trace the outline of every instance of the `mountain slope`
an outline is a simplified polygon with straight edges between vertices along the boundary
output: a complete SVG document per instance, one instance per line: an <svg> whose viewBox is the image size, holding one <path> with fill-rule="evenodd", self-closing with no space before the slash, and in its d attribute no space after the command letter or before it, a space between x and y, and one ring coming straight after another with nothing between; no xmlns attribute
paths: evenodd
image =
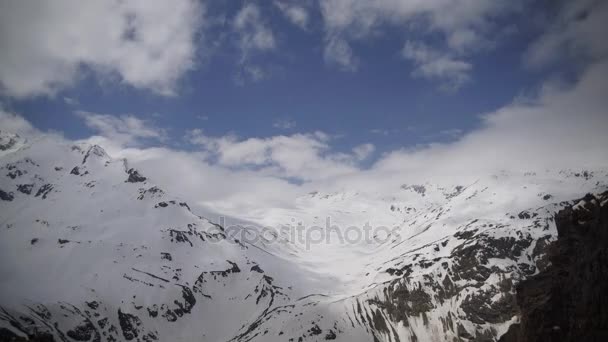
<svg viewBox="0 0 608 342"><path fill-rule="evenodd" d="M348 244L324 243L312 245L308 251L302 246L296 257L304 267L314 268L336 281L322 293L307 298L288 311L271 312L260 324L274 335L286 331L297 339L322 339L357 340L402 341L406 340L437 341L465 339L496 340L516 318L514 284L546 267L545 248L555 237L554 213L570 203L567 199L574 198L583 189L606 189L605 173L584 171L578 172L549 172L541 174L502 174L491 176L468 185L444 186L429 184L402 187L390 195L347 192L332 194L313 193L299 200L305 203L295 211L308 211L308 216L314 218L307 225L323 225L323 219L330 215L335 226L349 227L369 216L383 223L396 222L390 237L378 243L373 241ZM286 222L294 212L278 214L275 209L273 214ZM302 328L301 321L313 323ZM241 340L250 340L245 335Z"/></svg>
<svg viewBox="0 0 608 342"><path fill-rule="evenodd" d="M389 192L366 192L353 189L329 193L318 191L295 198L293 209L261 208L262 217L242 217L277 230L254 241L239 226L228 229L197 215L187 203L169 194L124 159L112 159L101 147L69 143L45 136L30 142L2 131L0 169L0 337L48 337L58 341L286 341L340 340L345 341L399 341L496 340L517 318L514 285L546 267L545 246L557 236L553 215L583 193L608 190L606 171L550 171L516 174L504 172L464 184L404 183ZM322 228L329 225L331 232L318 240L313 234L302 240L293 234L295 222L301 222L306 234L328 232ZM373 226L367 239L361 234L367 221Z"/></svg>
<svg viewBox="0 0 608 342"><path fill-rule="evenodd" d="M268 272L255 251L249 252L246 247L226 237L222 228L192 213L186 203L170 196L146 179L140 172L129 167L127 161L111 159L99 146L64 146L42 139L3 157L1 189L2 222L0 255L3 261L0 270L0 325L18 335L31 335L40 330L53 335L56 340L87 340L98 341L194 339L224 340L236 334L240 326L226 322L229 316L236 322L245 322L287 298L288 289L282 288ZM205 318L193 331L191 323L201 317Z"/></svg>

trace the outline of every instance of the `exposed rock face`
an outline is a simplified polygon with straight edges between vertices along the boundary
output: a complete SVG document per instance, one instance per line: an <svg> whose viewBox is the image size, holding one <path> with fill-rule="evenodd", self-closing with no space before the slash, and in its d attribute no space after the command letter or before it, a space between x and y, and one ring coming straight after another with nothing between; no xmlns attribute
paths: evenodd
<svg viewBox="0 0 608 342"><path fill-rule="evenodd" d="M28 336L28 338L18 336L9 330L5 328L0 328L0 341L13 342L27 342L25 341L34 342L55 342L53 336L47 333L39 333L34 335Z"/></svg>
<svg viewBox="0 0 608 342"><path fill-rule="evenodd" d="M6 192L2 190L0 190L0 200L7 201L12 201L14 198L14 196L12 192Z"/></svg>
<svg viewBox="0 0 608 342"><path fill-rule="evenodd" d="M0 151L5 151L9 150L15 146L16 145L17 145L20 139L19 135L13 134L3 131L0 130Z"/></svg>
<svg viewBox="0 0 608 342"><path fill-rule="evenodd" d="M85 164L89 158L108 159L109 157L106 152L103 148L97 145L94 145L90 146L85 155L82 161L82 164Z"/></svg>
<svg viewBox="0 0 608 342"><path fill-rule="evenodd" d="M147 178L143 176L136 170L132 168L127 171L127 172L129 175L129 176L126 182L134 183L147 181L146 180Z"/></svg>
<svg viewBox="0 0 608 342"><path fill-rule="evenodd" d="M550 247L549 254L550 266L545 270L521 283L517 287L517 301L521 311L521 323L512 326L500 340L505 342L546 341L608 341L608 191L599 196L587 195L574 206L565 208L556 215L556 223L559 239Z"/></svg>

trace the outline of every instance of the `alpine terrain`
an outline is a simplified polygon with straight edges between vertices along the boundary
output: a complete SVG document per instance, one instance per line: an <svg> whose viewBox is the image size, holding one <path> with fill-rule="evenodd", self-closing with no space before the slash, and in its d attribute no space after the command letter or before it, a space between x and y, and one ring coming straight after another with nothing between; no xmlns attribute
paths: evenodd
<svg viewBox="0 0 608 342"><path fill-rule="evenodd" d="M301 341L495 341L521 318L516 299L516 285L551 266L546 250L557 237L555 214L588 193L598 194L608 190L607 170L565 169L518 173L500 172L469 182L409 184L407 176L390 194L349 189L339 192L314 191L295 198L293 208L268 210L262 222L240 221L266 228L258 239L248 239L253 232L244 225L227 227L200 214L176 194L169 193L143 170L132 167L128 160L112 158L101 146L69 143L43 136L30 140L2 130L0 150L0 341ZM358 238L354 225L361 227L372 218L374 228L369 239ZM316 227L307 240L294 236L294 226ZM602 208L608 200L604 197L592 198Z"/></svg>

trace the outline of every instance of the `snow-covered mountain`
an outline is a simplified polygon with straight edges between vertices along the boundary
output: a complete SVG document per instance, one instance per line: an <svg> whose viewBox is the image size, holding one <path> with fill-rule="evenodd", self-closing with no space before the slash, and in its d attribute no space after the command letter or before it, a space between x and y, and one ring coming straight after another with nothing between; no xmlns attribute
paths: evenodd
<svg viewBox="0 0 608 342"><path fill-rule="evenodd" d="M65 143L46 136L30 141L3 131L0 140L0 339L44 337L60 341L402 341L496 340L518 318L514 298L514 284L546 267L545 246L556 237L553 214L587 192L598 193L608 189L607 170L548 170L518 174L503 172L462 184L404 183L391 193L350 190L326 193L322 189L297 197L291 209L267 208L256 220L243 212L243 217L260 225L276 227L276 233L254 241L243 239L243 230L224 227L201 216L176 194L170 194L125 159L114 159L99 146ZM363 239L356 236L366 222L374 228L372 239ZM301 223L310 239L293 238L294 227ZM332 226L331 241L314 237L327 225Z"/></svg>

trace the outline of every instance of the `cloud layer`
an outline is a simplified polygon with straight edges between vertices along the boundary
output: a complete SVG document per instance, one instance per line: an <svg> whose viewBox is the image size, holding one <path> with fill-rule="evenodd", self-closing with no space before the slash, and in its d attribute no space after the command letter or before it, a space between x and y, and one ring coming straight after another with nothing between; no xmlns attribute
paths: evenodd
<svg viewBox="0 0 608 342"><path fill-rule="evenodd" d="M219 165L234 169L249 169L264 175L300 181L307 181L330 178L338 175L357 171L357 163L366 158L373 152L374 148L372 144L366 144L355 147L351 153L343 153L333 152L330 145L332 138L323 132L316 132L308 134L279 135L266 138L257 138L241 139L231 135L219 137L211 137L204 134L202 130L196 128L187 134L188 141L200 147L207 156L207 160L214 161Z"/></svg>
<svg viewBox="0 0 608 342"><path fill-rule="evenodd" d="M564 57L575 57L596 60L608 57L608 45L605 38L605 32L608 32L608 5L607 1L583 0L566 2L562 10L546 32L529 48L525 56L525 61L529 66L538 67L555 62Z"/></svg>
<svg viewBox="0 0 608 342"><path fill-rule="evenodd" d="M203 8L197 0L178 0L169 2L153 0L123 1L118 0L98 1L60 0L51 2L25 1L2 1L0 5L0 87L5 94L16 97L27 97L39 95L52 95L64 88L69 87L82 77L83 69L89 70L101 79L116 78L121 82L137 88L148 89L163 95L175 94L178 81L183 74L196 66L197 35L202 24Z"/></svg>
<svg viewBox="0 0 608 342"><path fill-rule="evenodd" d="M84 111L77 111L76 115L82 119L86 125L104 137L121 145L126 146L138 145L143 142L152 140L159 141L166 141L167 135L164 129L155 127L149 123L132 115L113 116L113 115L93 113Z"/></svg>
<svg viewBox="0 0 608 342"><path fill-rule="evenodd" d="M599 168L606 167L608 163L608 134L608 116L606 112L608 101L602 93L608 86L608 63L604 62L590 66L574 86L565 88L555 87L549 82L537 98L520 99L492 113L482 116L482 128L465 135L453 143L443 144L434 144L421 148L391 152L374 166L379 170L399 172L420 178L433 175L439 176L462 175L476 176L504 170L517 172L534 171L543 171L547 169L586 168Z"/></svg>

